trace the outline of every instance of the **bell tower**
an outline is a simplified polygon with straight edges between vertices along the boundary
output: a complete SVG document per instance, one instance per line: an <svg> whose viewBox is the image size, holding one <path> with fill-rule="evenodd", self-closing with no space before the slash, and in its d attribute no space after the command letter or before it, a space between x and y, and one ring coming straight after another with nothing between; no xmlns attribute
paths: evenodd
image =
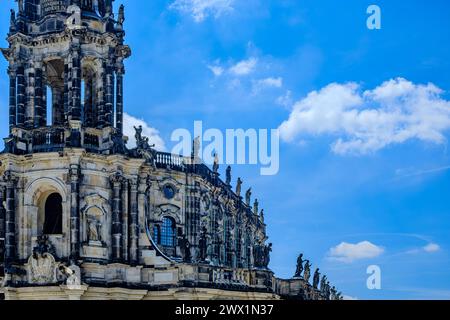
<svg viewBox="0 0 450 320"><path fill-rule="evenodd" d="M124 7L120 6L116 17L113 13L112 0L18 0L18 11L11 10L10 27L8 36L9 48L1 50L9 63L8 71L10 96L9 103L9 122L10 134L6 141L7 151L19 154L31 153L38 150L61 146L82 147L86 145L103 154L111 154L123 151L123 77L125 72L124 61L131 53L130 48L124 44L123 23L125 19ZM96 139L104 135L110 139Z"/></svg>

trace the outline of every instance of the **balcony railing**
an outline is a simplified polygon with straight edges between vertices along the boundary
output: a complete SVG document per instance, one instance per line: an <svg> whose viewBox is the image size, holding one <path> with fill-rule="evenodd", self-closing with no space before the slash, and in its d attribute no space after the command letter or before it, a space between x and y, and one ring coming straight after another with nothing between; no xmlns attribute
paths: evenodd
<svg viewBox="0 0 450 320"><path fill-rule="evenodd" d="M32 147L33 152L44 152L57 151L65 147L65 130L61 128L51 128L51 129L35 131L32 134Z"/></svg>

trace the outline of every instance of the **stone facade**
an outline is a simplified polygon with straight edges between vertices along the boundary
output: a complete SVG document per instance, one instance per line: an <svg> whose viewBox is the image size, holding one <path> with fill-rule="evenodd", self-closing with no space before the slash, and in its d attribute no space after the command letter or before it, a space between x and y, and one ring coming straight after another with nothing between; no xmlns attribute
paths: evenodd
<svg viewBox="0 0 450 320"><path fill-rule="evenodd" d="M235 192L230 186L231 170L227 174L227 183L221 180L216 167L212 170L196 160L195 142L192 157L183 157L155 151L136 127L137 148L129 149L126 145L128 138L123 135L123 92L124 60L130 56L131 50L124 42L124 7L120 6L118 17L113 16L112 0L18 0L18 13L12 12L8 38L9 48L1 50L9 63L10 95L9 108L10 134L5 140L5 149L0 155L0 270L1 289L6 299L274 299L292 296L317 300L321 295L306 282L276 279L268 267L272 245L265 245L268 239L263 215L250 206L250 194L244 200L240 195L241 179ZM47 114L47 100L52 102L51 114Z"/></svg>

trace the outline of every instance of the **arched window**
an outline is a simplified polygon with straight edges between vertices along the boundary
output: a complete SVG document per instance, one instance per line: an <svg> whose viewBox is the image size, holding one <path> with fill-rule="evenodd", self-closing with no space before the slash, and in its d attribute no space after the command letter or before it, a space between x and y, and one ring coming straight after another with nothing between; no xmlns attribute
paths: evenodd
<svg viewBox="0 0 450 320"><path fill-rule="evenodd" d="M62 197L56 193L52 193L47 199L45 205L45 219L43 231L43 234L50 235L62 234Z"/></svg>
<svg viewBox="0 0 450 320"><path fill-rule="evenodd" d="M163 220L163 222L161 230L160 240L160 244L165 247L175 247L175 238L176 234L175 232L176 226L175 222L172 218L166 217Z"/></svg>
<svg viewBox="0 0 450 320"><path fill-rule="evenodd" d="M161 244L160 229L161 228L157 225L156 224L153 228L153 240L154 240L156 244Z"/></svg>

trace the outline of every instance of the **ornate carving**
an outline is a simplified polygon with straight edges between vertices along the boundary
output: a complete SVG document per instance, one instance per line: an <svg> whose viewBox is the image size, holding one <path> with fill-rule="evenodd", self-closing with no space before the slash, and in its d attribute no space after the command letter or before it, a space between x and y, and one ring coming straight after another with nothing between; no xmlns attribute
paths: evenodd
<svg viewBox="0 0 450 320"><path fill-rule="evenodd" d="M55 251L49 240L48 236L43 236L38 238L37 242L37 246L34 248L33 253L29 258L27 267L28 279L30 283L40 285L56 283L57 281L56 275L57 267L54 255L50 253Z"/></svg>

